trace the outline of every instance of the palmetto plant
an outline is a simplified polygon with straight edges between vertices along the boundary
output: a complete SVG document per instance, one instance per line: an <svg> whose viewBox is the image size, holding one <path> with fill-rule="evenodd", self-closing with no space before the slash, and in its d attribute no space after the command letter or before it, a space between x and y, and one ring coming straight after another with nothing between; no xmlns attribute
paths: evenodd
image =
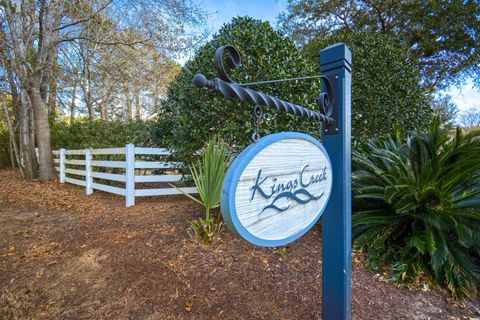
<svg viewBox="0 0 480 320"><path fill-rule="evenodd" d="M202 239L204 243L211 243L215 234L220 232L221 224L215 222L211 214L211 210L219 206L220 202L222 186L227 167L227 147L224 142L216 138L212 138L207 144L200 161L195 165L189 166L192 177L200 198L200 200L189 194L182 192L186 196L204 206L205 210L205 221L201 218L192 222L191 226L195 233Z"/></svg>
<svg viewBox="0 0 480 320"><path fill-rule="evenodd" d="M370 141L363 149L353 152L353 182L354 214L352 220L355 245L369 254L369 260L372 266L383 267L389 266L393 268L392 279L405 283L421 280L434 281L446 289L457 299L475 295L479 283L480 243L480 131L465 134L460 128L453 132L441 126L440 121L435 118L428 132L416 131L405 133L397 129L388 139Z"/></svg>

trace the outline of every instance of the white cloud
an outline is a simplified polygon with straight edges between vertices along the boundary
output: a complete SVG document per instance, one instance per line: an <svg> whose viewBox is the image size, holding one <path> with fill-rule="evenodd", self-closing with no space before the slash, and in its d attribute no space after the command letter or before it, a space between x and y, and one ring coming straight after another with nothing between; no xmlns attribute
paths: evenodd
<svg viewBox="0 0 480 320"><path fill-rule="evenodd" d="M476 106L480 107L480 91L478 88L474 88L472 79L469 79L463 87L459 88L452 88L445 92L451 95L453 100L457 105L460 111L465 110L471 107Z"/></svg>

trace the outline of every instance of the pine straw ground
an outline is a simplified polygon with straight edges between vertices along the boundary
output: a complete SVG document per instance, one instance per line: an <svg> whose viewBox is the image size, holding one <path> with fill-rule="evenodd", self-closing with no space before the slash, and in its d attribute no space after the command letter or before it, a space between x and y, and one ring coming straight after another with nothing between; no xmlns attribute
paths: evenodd
<svg viewBox="0 0 480 320"><path fill-rule="evenodd" d="M317 226L301 239L281 250L254 247L239 239L227 230L222 231L219 241L210 246L201 245L188 235L189 221L200 215L201 209L192 202L182 197L158 197L138 200L136 207L124 208L124 198L99 192L87 197L82 188L70 185L61 185L57 182L44 183L22 181L14 171L0 169L0 319L317 319L321 317L322 269L320 230ZM398 288L365 270L362 256L356 253L353 257L353 314L355 319L463 319L480 318L480 299L460 305L449 300L445 294L435 289L424 291Z"/></svg>

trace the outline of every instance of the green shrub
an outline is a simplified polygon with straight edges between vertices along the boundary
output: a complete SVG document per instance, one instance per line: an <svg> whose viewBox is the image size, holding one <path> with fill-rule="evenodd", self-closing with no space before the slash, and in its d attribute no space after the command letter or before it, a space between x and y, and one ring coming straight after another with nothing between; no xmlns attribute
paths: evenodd
<svg viewBox="0 0 480 320"><path fill-rule="evenodd" d="M453 132L441 126L439 120L435 118L428 132L411 131L406 134L398 129L385 140L372 140L362 150L353 152L353 192L354 200L353 233L356 246L369 254L369 261L372 267L389 267L393 268L392 279L405 284L423 280L435 282L449 291L457 299L472 296L476 293L479 278L480 236L480 131L465 134L460 128Z"/></svg>
<svg viewBox="0 0 480 320"><path fill-rule="evenodd" d="M382 34L365 32L350 32L348 33L338 33L330 37L313 39L304 49L305 55L314 63L319 64L319 53L324 47L340 42L345 43L352 52L352 136L354 141L360 144L370 138L386 137L391 131L394 126L401 126L407 129L420 128L424 129L428 128L432 112L421 85L421 77L413 62L409 61L402 48Z"/></svg>
<svg viewBox="0 0 480 320"><path fill-rule="evenodd" d="M200 196L200 200L189 194L182 192L186 196L202 205L205 209L205 221L201 218L192 222L191 226L196 235L206 244L210 243L214 240L214 236L221 230L221 223L216 223L214 218L211 214L212 209L219 207L220 203L222 187L223 182L227 168L227 146L221 141L213 137L208 143L203 153L202 158L195 166L190 166L190 171L196 188Z"/></svg>
<svg viewBox="0 0 480 320"><path fill-rule="evenodd" d="M8 166L11 166L10 151L10 136L8 131L6 117L4 111L4 104L6 104L7 110L12 113L10 115L12 123L14 120L12 109L13 109L11 96L5 93L0 95L0 168Z"/></svg>
<svg viewBox="0 0 480 320"><path fill-rule="evenodd" d="M0 168L4 167L9 166L11 165L10 158L9 134L4 121L0 121ZM1 111L0 110L0 115L2 115Z"/></svg>
<svg viewBox="0 0 480 320"><path fill-rule="evenodd" d="M52 142L53 149L63 148L68 149L100 148L117 147L122 147L129 143L132 143L138 146L145 147L163 147L162 142L162 133L158 131L161 130L156 122L150 121L112 121L96 120L90 121L86 119L84 120L78 120L71 124L61 121L52 122L51 126Z"/></svg>
<svg viewBox="0 0 480 320"><path fill-rule="evenodd" d="M242 67L231 71L232 78L238 82L249 82L272 79L318 75L320 69L305 59L290 39L272 28L269 23L246 17L238 17L222 27L207 44L199 49L192 60L188 61L171 86L164 107L164 112L159 118L160 125L164 128L166 145L176 150L178 159L189 162L194 161L196 151L201 148L206 140L213 135L220 135L229 146L239 151L251 142L250 138L253 132L253 119L252 112L254 105L225 98L219 93L193 87L192 79L197 72L202 72L209 78L217 76L213 59L217 47L228 44L234 45L240 52L242 57ZM316 102L321 89L320 79L310 81L290 82L255 86L255 90L262 91L285 100L309 107L314 110L319 109ZM264 107L264 119L260 126L259 134L264 135L275 132L288 130L303 131L319 136L319 124L312 121Z"/></svg>

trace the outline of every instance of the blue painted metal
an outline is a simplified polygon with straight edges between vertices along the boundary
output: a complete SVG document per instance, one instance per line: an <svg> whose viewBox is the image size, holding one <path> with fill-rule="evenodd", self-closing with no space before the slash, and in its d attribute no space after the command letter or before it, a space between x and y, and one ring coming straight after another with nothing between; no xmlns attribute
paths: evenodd
<svg viewBox="0 0 480 320"><path fill-rule="evenodd" d="M235 193L240 176L245 168L256 155L269 145L283 139L304 139L309 141L316 145L319 149L323 150L327 156L329 162L328 154L325 150L324 146L316 139L309 135L297 132L280 132L263 137L240 153L230 167L227 173L223 183L221 201L221 211L225 222L229 227L233 231L242 238L255 245L266 247L274 247L283 246L297 239L307 232L310 228L314 226L324 211L320 210L317 217L302 231L287 238L278 240L267 240L256 237L243 227L238 218L235 205ZM327 198L327 203L330 201Z"/></svg>
<svg viewBox="0 0 480 320"><path fill-rule="evenodd" d="M333 75L337 77L338 93L337 98L337 132L333 132L327 127L328 134L323 136L323 143L332 161L333 179L331 198L322 217L323 265L323 320L344 319L351 319L351 187L351 57L351 52L345 44L339 43L321 50L320 59L322 73L326 75Z"/></svg>

